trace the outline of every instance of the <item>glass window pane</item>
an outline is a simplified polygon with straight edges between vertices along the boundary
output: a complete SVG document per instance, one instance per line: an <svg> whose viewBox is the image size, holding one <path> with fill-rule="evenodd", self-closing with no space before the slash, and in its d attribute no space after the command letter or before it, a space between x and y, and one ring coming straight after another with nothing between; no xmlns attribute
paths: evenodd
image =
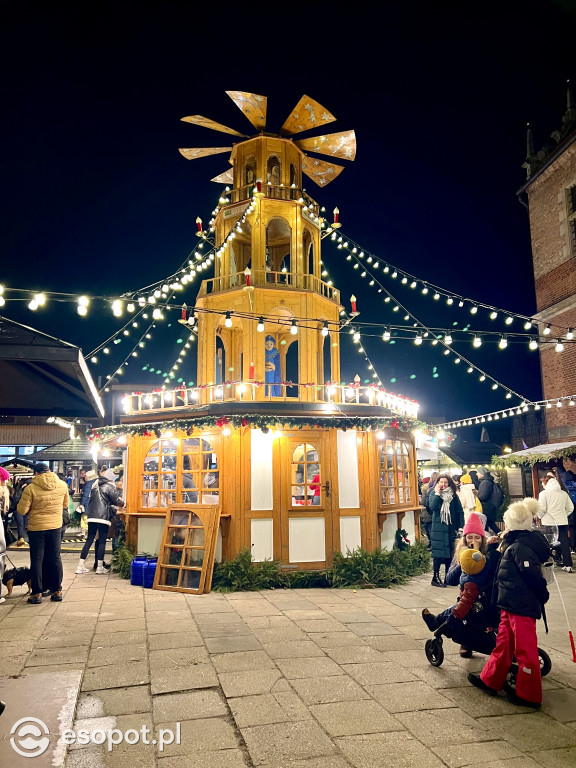
<svg viewBox="0 0 576 768"><path fill-rule="evenodd" d="M381 491L381 504L386 506L389 502L388 501L388 490L382 486Z"/></svg>
<svg viewBox="0 0 576 768"><path fill-rule="evenodd" d="M202 493L202 503L211 505L219 503L219 491L213 491L209 493Z"/></svg>
<svg viewBox="0 0 576 768"><path fill-rule="evenodd" d="M158 472L158 458L152 458L146 457L144 464L144 472Z"/></svg>
<svg viewBox="0 0 576 768"><path fill-rule="evenodd" d="M205 543L205 533L203 528L201 529L188 529L188 535L187 546L198 546L203 547Z"/></svg>
<svg viewBox="0 0 576 768"><path fill-rule="evenodd" d="M203 474L203 486L206 488L217 489L219 486L218 482L219 478L219 472L207 472Z"/></svg>
<svg viewBox="0 0 576 768"><path fill-rule="evenodd" d="M157 492L150 492L148 493L144 492L142 498L142 506L145 508L156 508L158 503L158 496Z"/></svg>
<svg viewBox="0 0 576 768"><path fill-rule="evenodd" d="M175 489L176 485L176 474L163 474L161 477L161 489Z"/></svg>
<svg viewBox="0 0 576 768"><path fill-rule="evenodd" d="M194 513L192 513L191 516L190 525L193 526L198 526L202 527L203 525L201 519Z"/></svg>
<svg viewBox="0 0 576 768"><path fill-rule="evenodd" d="M201 572L200 570L186 570L182 572L182 579L181 586L190 589L197 589L199 588Z"/></svg>
<svg viewBox="0 0 576 768"><path fill-rule="evenodd" d="M169 470L176 471L176 466L177 458L175 453L169 453L171 454L162 455L162 471L171 471Z"/></svg>
<svg viewBox="0 0 576 768"><path fill-rule="evenodd" d="M179 570L178 568L166 568L162 567L159 580L159 584L167 586L177 586L178 582Z"/></svg>
<svg viewBox="0 0 576 768"><path fill-rule="evenodd" d="M199 451L200 442L200 438L189 438L183 440L183 453L193 453Z"/></svg>
<svg viewBox="0 0 576 768"><path fill-rule="evenodd" d="M154 490L158 488L158 476L155 474L151 475L147 474L143 476L143 490Z"/></svg>
<svg viewBox="0 0 576 768"><path fill-rule="evenodd" d="M187 566L201 568L204 560L204 549L188 549L188 547L185 551L184 565Z"/></svg>
<svg viewBox="0 0 576 768"><path fill-rule="evenodd" d="M186 536L186 531L182 528L169 528L167 540L171 545L184 545Z"/></svg>
<svg viewBox="0 0 576 768"><path fill-rule="evenodd" d="M162 565L169 565L180 566L182 561L182 556L183 550L180 548L164 547L163 550Z"/></svg>
<svg viewBox="0 0 576 768"><path fill-rule="evenodd" d="M176 504L176 493L164 492L160 494L160 507L167 507L171 504Z"/></svg>
<svg viewBox="0 0 576 768"><path fill-rule="evenodd" d="M171 516L170 523L173 525L182 525L184 526L188 524L188 518L189 516L187 512L183 511L178 511L174 510L171 512Z"/></svg>
<svg viewBox="0 0 576 768"><path fill-rule="evenodd" d="M188 504L197 504L199 501L199 495L198 491L192 490L183 490L181 493L181 502ZM186 481L185 479L184 487L186 488ZM191 486L193 489L194 485Z"/></svg>

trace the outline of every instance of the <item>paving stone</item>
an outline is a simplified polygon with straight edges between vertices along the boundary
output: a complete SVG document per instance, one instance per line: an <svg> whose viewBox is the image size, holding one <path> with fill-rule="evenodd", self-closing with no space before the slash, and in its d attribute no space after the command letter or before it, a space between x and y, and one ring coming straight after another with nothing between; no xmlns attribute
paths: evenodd
<svg viewBox="0 0 576 768"><path fill-rule="evenodd" d="M218 677L224 693L228 698L232 697L252 695L270 692L277 681L282 677L281 672L277 669L261 669L247 672L240 672L220 673Z"/></svg>
<svg viewBox="0 0 576 768"><path fill-rule="evenodd" d="M446 763L449 768L461 768L480 765L484 768L486 763L490 764L498 761L506 761L503 765L509 766L509 759L522 757L521 753L513 746L505 741L490 741L482 743L477 743L456 744L436 747L432 750ZM554 763L554 768L558 768L558 764Z"/></svg>
<svg viewBox="0 0 576 768"><path fill-rule="evenodd" d="M228 707L220 694L215 690L197 690L188 692L162 695L153 697L153 713L155 722L174 722L205 718L226 716L228 712Z"/></svg>
<svg viewBox="0 0 576 768"><path fill-rule="evenodd" d="M211 660L215 667L217 672L239 672L260 669L268 669L276 667L274 663L268 654L264 651L246 651L244 652L218 654L212 655Z"/></svg>
<svg viewBox="0 0 576 768"><path fill-rule="evenodd" d="M371 637L398 634L398 630L391 625L385 622L367 622L363 623L355 623L347 625L349 629L360 637Z"/></svg>
<svg viewBox="0 0 576 768"><path fill-rule="evenodd" d="M254 765L258 766L267 763L279 767L285 765L288 760L300 760L329 755L336 755L337 751L334 744L315 722L282 723L240 728Z"/></svg>
<svg viewBox="0 0 576 768"><path fill-rule="evenodd" d="M147 640L146 630L111 632L101 632L100 629L97 633L92 635L92 647L102 646L111 647L119 645L124 646L134 644L145 644Z"/></svg>
<svg viewBox="0 0 576 768"><path fill-rule="evenodd" d="M84 663L72 663L70 664L60 664L24 667L21 671L26 675L30 675L52 673L56 673L80 671L84 669ZM3 667L2 671L5 671Z"/></svg>
<svg viewBox="0 0 576 768"><path fill-rule="evenodd" d="M330 658L325 657L307 658L277 659L276 662L278 667L286 679L306 678L324 676L343 675L344 673L341 667Z"/></svg>
<svg viewBox="0 0 576 768"><path fill-rule="evenodd" d="M50 631L50 633L43 633L35 644L36 649L49 648L61 648L70 640L69 633L66 633L66 639L63 637L64 633L54 631ZM76 646L89 646L93 637L93 631L80 631L74 633L73 640Z"/></svg>
<svg viewBox="0 0 576 768"><path fill-rule="evenodd" d="M162 693L174 692L202 688L210 688L218 685L218 679L212 663L198 663L200 664L190 665L177 669L164 667L160 668L153 668L151 671L151 690L154 695Z"/></svg>
<svg viewBox="0 0 576 768"><path fill-rule="evenodd" d="M355 646L348 646L326 649L325 653L331 658L339 664L346 664L384 662L384 657L382 653L368 645L365 645L360 642Z"/></svg>
<svg viewBox="0 0 576 768"><path fill-rule="evenodd" d="M291 626L278 628L274 627L270 627L261 629L254 629L253 634L263 644L267 644L287 642L305 641L308 640L307 634L295 625L291 623Z"/></svg>
<svg viewBox="0 0 576 768"><path fill-rule="evenodd" d="M494 739L494 734L488 726L480 726L477 721L461 710L454 708L452 709L437 709L425 711L411 711L397 712L395 716L415 737L428 747L435 747L475 742L490 741ZM416 710L416 704L412 709Z"/></svg>
<svg viewBox="0 0 576 768"><path fill-rule="evenodd" d="M149 660L151 669L173 668L175 670L181 669L209 661L209 655L204 647L197 646L187 647L175 648L150 651Z"/></svg>
<svg viewBox="0 0 576 768"><path fill-rule="evenodd" d="M576 716L576 690L569 688L562 688L564 689L550 690L543 694L542 710L541 711L560 722L569 722L574 720Z"/></svg>
<svg viewBox="0 0 576 768"><path fill-rule="evenodd" d="M235 607L235 609L240 616L260 616L281 615L279 608L278 608L266 600L260 600L258 601L243 601L238 603Z"/></svg>
<svg viewBox="0 0 576 768"><path fill-rule="evenodd" d="M71 646L69 647L61 647L35 650L28 658L26 664L28 666L37 666L59 664L67 664L74 663L85 664L88 656L88 646Z"/></svg>
<svg viewBox="0 0 576 768"><path fill-rule="evenodd" d="M537 763L545 768L566 768L576 766L576 748L572 748L556 749L552 749L541 751L536 751L530 755Z"/></svg>
<svg viewBox="0 0 576 768"><path fill-rule="evenodd" d="M90 692L82 693L79 698L76 715L78 719L90 717L113 716L146 713L152 711L152 700L148 685L121 688L96 690Z"/></svg>
<svg viewBox="0 0 576 768"><path fill-rule="evenodd" d="M118 619L110 621L98 621L96 628L96 634L98 634L137 631L146 629L145 618L135 618L131 619Z"/></svg>
<svg viewBox="0 0 576 768"><path fill-rule="evenodd" d="M199 627L199 632L204 639L211 638L230 638L246 636L252 636L252 631L248 625L244 622L235 622L237 623L223 624L215 623L205 624Z"/></svg>
<svg viewBox="0 0 576 768"><path fill-rule="evenodd" d="M225 749L227 750L209 751L202 752L196 755L186 755L175 757L163 757L158 760L158 768L246 768L247 764L245 760L244 752L240 749Z"/></svg>
<svg viewBox="0 0 576 768"><path fill-rule="evenodd" d="M192 632L171 632L155 634L148 637L150 651L187 647L190 646L204 646L204 641L197 631Z"/></svg>
<svg viewBox="0 0 576 768"><path fill-rule="evenodd" d="M294 622L312 620L328 620L331 618L325 611L318 608L311 604L308 608L301 610L286 610L284 615Z"/></svg>
<svg viewBox="0 0 576 768"><path fill-rule="evenodd" d="M267 654L273 659L305 658L320 657L326 656L320 647L310 640L289 640L285 642L264 643L263 647Z"/></svg>
<svg viewBox="0 0 576 768"><path fill-rule="evenodd" d="M128 662L147 661L148 657L148 652L145 644L139 644L119 645L107 647L105 639L101 644L93 643L88 659L87 667L101 667Z"/></svg>
<svg viewBox="0 0 576 768"><path fill-rule="evenodd" d="M82 719L77 718L73 723L71 727L77 734L80 730L84 730L91 734L97 730L102 730L105 732L117 727L117 721L116 717L110 716L95 717ZM90 742L86 744L76 742L68 746L69 752L82 751L89 748L94 745Z"/></svg>
<svg viewBox="0 0 576 768"><path fill-rule="evenodd" d="M365 691L350 677L344 676L319 677L293 680L291 684L306 705L310 705L333 702L366 699L370 698L369 694Z"/></svg>
<svg viewBox="0 0 576 768"><path fill-rule="evenodd" d="M273 694L270 693L251 696L244 696L237 698L230 698L228 701L229 706L237 725L241 728L249 726L261 725L284 722L289 722L293 719L288 712L285 711Z"/></svg>
<svg viewBox="0 0 576 768"><path fill-rule="evenodd" d="M68 751L66 757L66 768L105 768L105 757L103 748L93 746L84 750Z"/></svg>
<svg viewBox="0 0 576 768"><path fill-rule="evenodd" d="M296 620L295 622L298 627L307 633L321 633L346 631L350 628L329 617L322 619L316 619Z"/></svg>
<svg viewBox="0 0 576 768"><path fill-rule="evenodd" d="M165 615L163 621L152 621L148 618L152 615L159 616L164 615L156 613L152 614L148 612L146 616L147 631L151 635L159 633L169 633L184 632L192 635L196 635L198 631L190 616L185 620L173 620L172 616L169 617Z"/></svg>
<svg viewBox="0 0 576 768"><path fill-rule="evenodd" d="M340 736L370 733L378 733L390 731L402 731L404 727L401 722L391 715L377 702L370 700L351 701L339 702L311 706L310 711L324 729L332 736Z"/></svg>
<svg viewBox="0 0 576 768"><path fill-rule="evenodd" d="M391 713L420 710L448 708L452 706L452 702L443 696L436 690L417 680L416 682L405 682L389 684L366 686L366 690Z"/></svg>
<svg viewBox="0 0 576 768"><path fill-rule="evenodd" d="M524 752L544 751L550 749L559 749L576 746L576 730L557 722L542 712L532 712L528 714L521 714L526 711L517 708L518 714L499 716L487 718L481 717L476 720L481 726L491 730L495 736L505 739Z"/></svg>
<svg viewBox="0 0 576 768"><path fill-rule="evenodd" d="M232 652L256 650L262 650L262 646L255 636L250 635L245 636L233 637L225 637L207 638L205 642L206 647L211 654L215 654Z"/></svg>
<svg viewBox="0 0 576 768"><path fill-rule="evenodd" d="M276 685L272 694L285 713L288 715L288 719L292 721L311 720L312 716L308 708L299 697L295 694L293 690L278 691L278 685Z"/></svg>
<svg viewBox="0 0 576 768"><path fill-rule="evenodd" d="M342 664L342 670L351 676L361 685L365 686L389 683L397 683L411 681L415 680L415 676L409 671L390 662L367 662L369 663L347 664Z"/></svg>
<svg viewBox="0 0 576 768"><path fill-rule="evenodd" d="M194 755L199 752L214 752L219 748L223 750L228 749L235 749L239 747L239 741L234 726L224 718L215 718L181 721L181 735L180 744L175 743L165 746L163 753L164 758L180 755ZM160 724L156 728L157 733L160 729L174 729L174 724L169 722Z"/></svg>
<svg viewBox="0 0 576 768"><path fill-rule="evenodd" d="M324 633L312 632L308 634L308 638L317 644L321 649L348 646L355 646L358 644L359 640L358 636L347 630L340 632L332 632Z"/></svg>
<svg viewBox="0 0 576 768"><path fill-rule="evenodd" d="M501 695L494 697L489 697L484 693L471 685L464 680L460 679L460 683L464 682L466 687L454 687L443 689L439 691L455 705L475 718L493 715L509 715L516 714L520 711L525 712L526 710L519 710L518 706L511 703L505 696ZM463 678L461 672L459 677Z"/></svg>
<svg viewBox="0 0 576 768"><path fill-rule="evenodd" d="M335 739L336 744L350 763L354 768L378 768L382 766L389 768L410 768L414 766L421 768L446 768L440 759L427 748L409 734L404 732L395 732L391 733L369 734L344 737Z"/></svg>
<svg viewBox="0 0 576 768"><path fill-rule="evenodd" d="M99 667L87 668L84 675L82 687L82 691L86 691L97 690L107 688L122 688L132 686L136 686L148 683L150 679L149 675L148 664L144 662L126 662L128 663L116 664Z"/></svg>

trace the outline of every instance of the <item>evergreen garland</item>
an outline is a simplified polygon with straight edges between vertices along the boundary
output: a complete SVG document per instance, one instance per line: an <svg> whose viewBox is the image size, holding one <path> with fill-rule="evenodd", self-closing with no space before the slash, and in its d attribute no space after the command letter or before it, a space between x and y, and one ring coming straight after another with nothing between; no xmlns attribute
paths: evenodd
<svg viewBox="0 0 576 768"><path fill-rule="evenodd" d="M550 450L544 453L540 452L530 453L526 455L516 455L512 453L505 456L492 456L492 463L498 468L504 468L522 464L527 464L531 467L538 463L551 461L552 459L576 457L576 444L566 447L560 449L554 450L553 444L549 445Z"/></svg>

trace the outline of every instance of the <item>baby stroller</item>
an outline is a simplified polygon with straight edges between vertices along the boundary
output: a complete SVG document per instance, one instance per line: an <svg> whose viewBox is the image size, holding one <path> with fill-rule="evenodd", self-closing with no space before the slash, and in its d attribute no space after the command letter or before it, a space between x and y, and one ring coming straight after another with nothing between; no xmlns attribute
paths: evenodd
<svg viewBox="0 0 576 768"><path fill-rule="evenodd" d="M446 637L472 651L486 655L490 655L495 646L498 627L494 627L488 631L477 628L467 619L460 620L451 615L433 632L433 638L426 641L425 646L425 653L430 664L436 667L441 666L444 660L443 637ZM548 675L552 667L549 655L543 649L538 648L540 667L542 677ZM510 668L507 680L509 687L515 688L516 678L518 667L514 660Z"/></svg>
<svg viewBox="0 0 576 768"><path fill-rule="evenodd" d="M561 546L559 539L559 534L557 525L542 525L540 530L546 539L550 547L550 554L556 563L562 563Z"/></svg>

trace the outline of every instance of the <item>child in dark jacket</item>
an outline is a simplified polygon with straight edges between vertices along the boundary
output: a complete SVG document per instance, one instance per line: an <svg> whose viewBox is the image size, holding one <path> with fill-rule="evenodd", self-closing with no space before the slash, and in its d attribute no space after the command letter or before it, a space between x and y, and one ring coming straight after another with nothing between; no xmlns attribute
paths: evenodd
<svg viewBox="0 0 576 768"><path fill-rule="evenodd" d="M536 620L541 618L543 606L549 598L547 586L541 567L550 557L549 545L541 533L532 530L533 519L538 510L538 502L534 498L511 504L504 515L505 531L501 548L502 554L497 576L498 606L502 611L495 648L480 675L468 674L469 682L494 697L499 690L505 689L508 699L516 704L539 709L542 701L542 688L536 629ZM514 655L518 668L515 692L506 683L506 679Z"/></svg>
<svg viewBox="0 0 576 768"><path fill-rule="evenodd" d="M457 544L455 555L446 578L446 583L451 586L459 585L460 591L457 603L436 616L427 609L422 610L422 617L430 630L434 631L447 620L456 620L467 625L460 627L453 624L451 636L467 636L471 642L460 646L460 655L466 659L472 656L471 646L482 652L485 647L490 654L493 643L493 632L498 623L498 616L492 605L492 587L499 560L497 549L499 538L494 536L487 539L485 530L478 515L471 512L464 527L462 539ZM492 633L490 638L482 637L488 633Z"/></svg>

